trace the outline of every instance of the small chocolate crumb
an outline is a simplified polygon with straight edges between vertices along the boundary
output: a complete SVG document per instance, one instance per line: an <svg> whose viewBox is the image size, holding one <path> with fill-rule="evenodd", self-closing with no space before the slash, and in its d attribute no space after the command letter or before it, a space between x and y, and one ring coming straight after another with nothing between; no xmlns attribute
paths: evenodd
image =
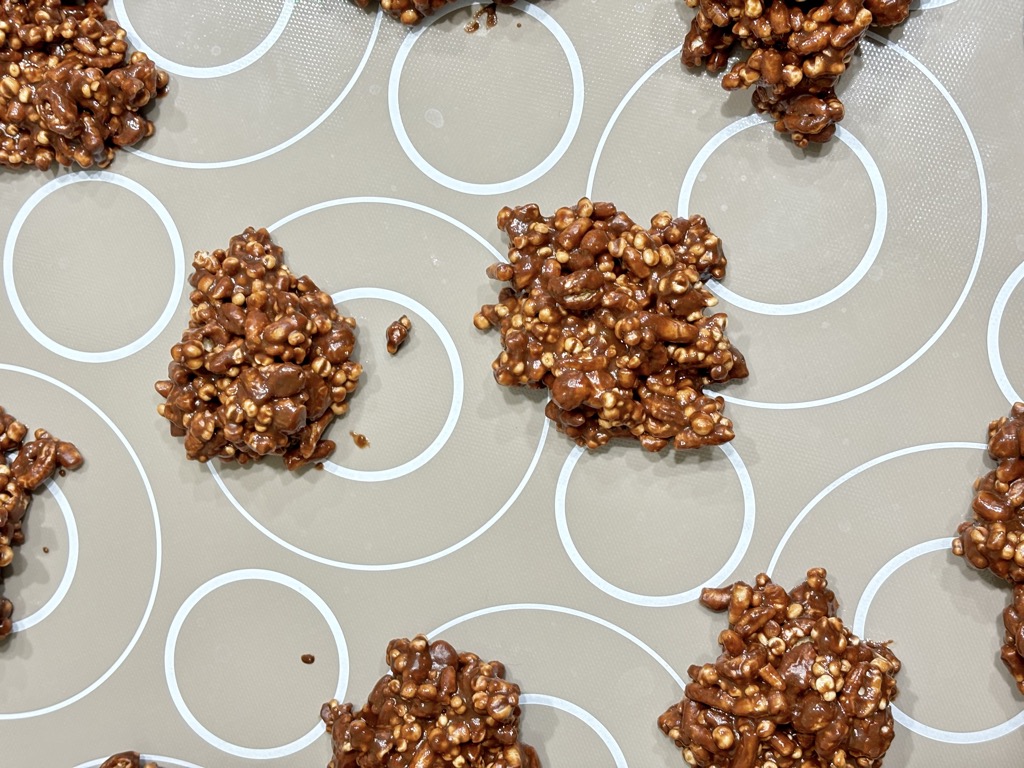
<svg viewBox="0 0 1024 768"><path fill-rule="evenodd" d="M50 551L48 547L44 546L42 549L42 550L44 554L48 554Z"/></svg>
<svg viewBox="0 0 1024 768"><path fill-rule="evenodd" d="M323 471L324 469L324 465L322 462L318 462L315 466L316 471Z"/></svg>
<svg viewBox="0 0 1024 768"><path fill-rule="evenodd" d="M309 665L314 663L315 659L314 655L310 654L303 654L301 657L301 661L305 664Z"/></svg>
<svg viewBox="0 0 1024 768"><path fill-rule="evenodd" d="M362 449L369 447L370 443L366 436L362 434L350 431L349 433L353 440L356 446Z"/></svg>

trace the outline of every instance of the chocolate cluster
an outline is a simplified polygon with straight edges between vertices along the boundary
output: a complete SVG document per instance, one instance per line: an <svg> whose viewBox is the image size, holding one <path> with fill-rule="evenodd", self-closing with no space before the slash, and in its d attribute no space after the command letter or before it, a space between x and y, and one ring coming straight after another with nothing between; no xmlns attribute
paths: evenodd
<svg viewBox="0 0 1024 768"><path fill-rule="evenodd" d="M718 300L703 283L710 277L722 279L727 264L719 241L702 217L674 218L664 211L653 218L649 229L636 224L613 204L583 199L574 206L559 208L553 216L543 216L536 204L500 210L497 223L509 239L508 263L492 264L486 274L505 283L495 304L484 305L473 321L478 329L498 328L503 350L492 366L496 381L503 386L547 387L552 395L545 412L563 432L584 447L597 448L617 437L636 439L647 450L658 451L671 444L680 449L725 443L734 437L732 422L724 416L724 399L703 392L706 386L748 376L745 361L726 336L726 314L704 315Z"/></svg>
<svg viewBox="0 0 1024 768"><path fill-rule="evenodd" d="M1001 658L1011 674L1019 690L1024 694L1024 585L1018 585L1014 588L1012 600L1003 613L1005 632L1004 644L1001 650Z"/></svg>
<svg viewBox="0 0 1024 768"><path fill-rule="evenodd" d="M119 148L130 146L153 134L154 126L142 113L153 100L166 92L169 77L141 52L130 52L125 30L104 14L105 0L72 3L59 0L0 0L0 165L15 168L32 166L46 171L52 164L107 167Z"/></svg>
<svg viewBox="0 0 1024 768"><path fill-rule="evenodd" d="M26 441L29 429L0 407L0 570L13 563L15 547L24 543L23 522L34 491L55 473L78 468L84 462L81 453L72 443L59 440L42 429L36 430L31 440ZM8 599L0 596L0 638L7 636L12 630L13 603ZM2 569L0 571L0 587L3 583Z"/></svg>
<svg viewBox="0 0 1024 768"><path fill-rule="evenodd" d="M103 763L99 768L160 768L155 762L149 761L143 762L139 754L134 752L123 752L112 756Z"/></svg>
<svg viewBox="0 0 1024 768"><path fill-rule="evenodd" d="M712 768L879 768L895 734L890 704L897 695L896 677L901 664L885 644L861 640L836 616L837 602L827 586L825 569L808 570L806 581L788 593L762 573L751 586L740 581L728 588L702 590L701 603L715 611L728 611L728 628L718 636L723 652L714 663L690 666L684 698L659 717L658 726L680 748L687 765Z"/></svg>
<svg viewBox="0 0 1024 768"><path fill-rule="evenodd" d="M355 319L340 315L330 295L320 290L308 276L296 277L283 262L283 250L273 243L267 230L250 228L231 239L228 249L196 253L193 263L190 323L180 342L172 347L167 379L156 382L156 391L165 399L157 411L171 423L171 434L182 437L187 458L205 462L213 458L243 463L269 455L281 455L290 470L321 461L332 453L336 443L321 437L330 423L349 409L348 397L356 388L363 367L351 358L355 343Z"/></svg>
<svg viewBox="0 0 1024 768"><path fill-rule="evenodd" d="M519 741L520 688L505 679L505 666L497 661L484 662L473 653L459 653L443 639L430 642L422 634L412 639L391 640L385 657L390 670L374 687L366 704L356 712L352 704L332 700L324 705L320 714L332 738L333 756L328 768L531 768L541 768L535 750Z"/></svg>
<svg viewBox="0 0 1024 768"><path fill-rule="evenodd" d="M682 61L689 67L705 66L711 73L723 69L735 44L752 51L748 58L735 64L721 82L726 91L755 86L752 100L757 112L771 114L777 131L787 133L798 146L829 141L846 112L834 89L865 33L871 26L890 27L904 22L909 13L910 0L819 0L810 3L793 0L686 0L687 5L698 9L682 48Z"/></svg>
<svg viewBox="0 0 1024 768"><path fill-rule="evenodd" d="M419 24L425 17L430 16L455 0L379 0L380 7L393 18L411 26ZM352 0L358 7L365 8L370 5L370 0ZM494 0L493 4L511 5L516 0Z"/></svg>
<svg viewBox="0 0 1024 768"><path fill-rule="evenodd" d="M972 506L974 520L962 522L958 528L953 547L954 554L964 557L974 568L991 570L996 576L1013 584L1024 584L1024 403L1017 402L1012 408L1009 416L991 422L988 429L988 450L991 457L998 462L997 468L975 481L975 496Z"/></svg>
<svg viewBox="0 0 1024 768"><path fill-rule="evenodd" d="M988 453L997 463L996 468L974 482L975 496L972 505L973 519L960 524L952 544L953 554L964 558L974 568L990 571L1013 586L1013 598L1003 614L1006 636L1001 656L1019 689L1024 693L1024 555L1024 403L1018 402L1012 406L1009 416L990 422L988 430Z"/></svg>

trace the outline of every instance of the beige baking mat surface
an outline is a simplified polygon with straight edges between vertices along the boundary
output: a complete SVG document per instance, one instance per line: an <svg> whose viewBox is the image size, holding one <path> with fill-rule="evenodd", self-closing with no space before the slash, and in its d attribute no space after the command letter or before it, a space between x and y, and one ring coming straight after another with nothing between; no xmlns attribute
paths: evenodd
<svg viewBox="0 0 1024 768"><path fill-rule="evenodd" d="M997 658L1006 591L948 554L948 540L969 509L972 480L990 468L982 449L986 425L1024 394L1024 195L1022 10L1017 0L923 0L903 28L867 39L840 90L848 115L831 144L804 154L753 117L747 93L726 95L715 78L683 69L677 57L692 11L668 0L556 0L519 4L473 36L462 31L473 10L462 2L417 33L339 0L250 0L234 3L115 0L110 9L173 76L170 95L155 110L158 134L104 172L4 173L0 179L3 300L0 304L0 402L32 427L45 426L79 445L88 464L36 498L6 591L27 626L0 648L0 765L87 766L116 750L137 749L173 767L325 766L330 747L317 718L320 704L333 696L361 703L382 671L388 639L440 629L455 646L505 661L525 693L524 740L537 746L545 766L669 768L683 763L655 719L680 693L687 665L714 658L724 620L695 603L701 587L771 572L788 589L812 566L827 566L845 620L902 657L897 737L885 764L900 768L1020 764L1024 750L1024 703ZM751 379L724 388L738 437L724 448L653 456L626 442L586 455L545 423L541 395L499 388L490 376L499 338L473 329L472 314L497 293L483 271L505 248L494 222L501 205L536 202L549 212L586 194L613 201L642 223L662 209L704 214L725 243L730 272L718 290L734 342L749 359ZM248 225L271 227L294 272L309 274L358 320L365 382L330 434L339 444L329 471L290 475L275 461L244 469L191 464L159 415L154 387L187 320L191 252L220 247ZM384 352L384 328L404 312L415 328L396 359ZM357 450L348 431L365 433L372 446Z"/></svg>

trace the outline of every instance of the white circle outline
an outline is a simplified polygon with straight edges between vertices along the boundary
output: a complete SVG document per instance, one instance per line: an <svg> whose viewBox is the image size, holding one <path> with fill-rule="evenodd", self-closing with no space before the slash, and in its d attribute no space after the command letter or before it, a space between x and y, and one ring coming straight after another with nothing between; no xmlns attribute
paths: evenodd
<svg viewBox="0 0 1024 768"><path fill-rule="evenodd" d="M531 3L516 2L511 6L536 19L546 27L562 48L570 69L573 87L572 103L566 128L555 147L538 165L516 178L492 183L477 183L460 180L443 173L427 161L415 147L405 128L399 103L400 80L405 64L413 46L422 34L434 23L449 14L473 4L477 0L457 0L445 7L441 13L427 18L405 37L397 52L390 74L388 88L388 103L392 126L399 144L410 161L425 175L437 183L455 191L473 195L495 195L515 191L541 178L559 162L572 143L581 122L584 104L584 77L581 62L571 40L562 27L547 12Z"/></svg>
<svg viewBox="0 0 1024 768"><path fill-rule="evenodd" d="M400 478L417 470L439 453L455 430L462 409L464 394L464 374L458 351L450 334L438 318L424 306L410 297L392 290L374 287L360 287L333 293L332 298L336 304L355 299L379 299L397 304L419 315L438 336L447 355L452 370L453 384L452 400L447 417L441 429L427 448L411 459L395 467L381 470L359 470L348 468L327 459L322 462L324 469L334 475L346 479L363 482L379 482Z"/></svg>
<svg viewBox="0 0 1024 768"><path fill-rule="evenodd" d="M3 256L3 272L6 290L13 312L24 329L43 347L69 360L86 363L104 363L123 359L145 348L156 339L169 323L180 300L184 278L184 251L179 233L168 211L154 194L132 179L106 171L93 172L76 172L53 179L35 191L21 207L12 221L5 244ZM143 200L159 218L171 242L174 272L171 292L163 311L152 327L139 338L117 349L98 352L87 352L73 349L58 343L41 331L31 319L22 304L15 285L13 265L17 239L27 218L41 201L55 191L71 185L84 182L106 182L126 190Z"/></svg>
<svg viewBox="0 0 1024 768"><path fill-rule="evenodd" d="M776 316L791 316L815 311L836 301L853 289L867 274L878 256L885 236L888 218L887 194L880 170L867 149L852 133L838 125L834 136L849 147L861 162L872 186L875 208L875 224L867 249L852 272L838 284L818 296L792 303L770 303L747 298L730 289L711 277L705 284L720 298L739 308L755 313ZM694 187L700 172L711 155L730 138L750 127L773 125L756 113L740 119L723 128L704 145L694 158L684 177L680 191L677 211L680 216L687 216Z"/></svg>
<svg viewBox="0 0 1024 768"><path fill-rule="evenodd" d="M68 555L63 575L53 595L37 610L12 624L12 633L22 632L38 624L51 615L68 593L76 572L79 556L79 538L77 526L71 506L61 488L49 477L43 484L56 501L62 513L68 533Z"/></svg>
<svg viewBox="0 0 1024 768"><path fill-rule="evenodd" d="M1001 356L1000 339L1001 323L1010 297L1024 278L1024 262L1022 262L1011 274L1000 289L994 302L990 315L987 332L987 344L990 368L995 379L1004 396L1013 404L1024 399L1015 390L1007 375Z"/></svg>
<svg viewBox="0 0 1024 768"><path fill-rule="evenodd" d="M588 711L569 701L549 694L521 694L519 701L523 706L543 706L556 709L571 715L588 727L600 738L612 756L617 768L629 768L623 752L614 737L604 724Z"/></svg>
<svg viewBox="0 0 1024 768"><path fill-rule="evenodd" d="M208 170L232 168L262 160L289 148L313 132L333 114L349 94L365 68L376 42L384 12L378 8L371 34L361 59L352 75L337 98L329 105L325 111L308 126L294 136L268 149L245 157L223 161L182 161L157 156L136 147L126 147L124 150L145 159L161 165L178 168L196 170Z"/></svg>
<svg viewBox="0 0 1024 768"><path fill-rule="evenodd" d="M947 89L923 63L899 45L872 31L867 31L866 37L891 49L917 69L927 78L946 101L963 129L977 168L979 185L981 212L978 245L967 281L953 308L939 327L917 352L891 371L859 387L840 394L814 400L779 403L756 401L722 393L723 400L733 404L768 410L796 410L837 403L861 395L887 382L911 366L931 348L950 326L965 302L978 273L987 235L988 223L988 197L986 176L979 148L965 116ZM588 176L587 197L592 197L597 167L611 131L619 117L634 95L664 64L680 55L682 46L678 46L653 64L628 91L612 114L599 140Z"/></svg>
<svg viewBox="0 0 1024 768"><path fill-rule="evenodd" d="M551 604L529 603L515 603L486 607L472 611L447 621L426 635L428 639L432 639L458 625L482 616L508 612L529 610L563 614L588 621L611 631L638 647L668 673L681 690L686 688L686 684L678 674L665 659L646 643L625 629L607 620L580 610Z"/></svg>
<svg viewBox="0 0 1024 768"><path fill-rule="evenodd" d="M621 601L644 607L666 607L682 605L697 600L703 588L720 584L734 572L748 551L755 524L755 499L753 486L745 464L736 449L729 443L717 446L725 453L738 477L742 489L744 510L742 527L737 543L727 561L714 575L698 586L682 592L668 595L648 595L628 591L611 583L596 573L585 560L573 542L567 521L566 498L570 478L573 470L586 449L576 445L564 462L557 481L555 493L555 513L557 530L563 549L577 570L593 585L609 596Z"/></svg>
<svg viewBox="0 0 1024 768"><path fill-rule="evenodd" d="M23 367L0 362L0 371L21 373L56 386L76 398L102 419L125 447L138 471L146 491L153 517L155 533L155 567L152 587L145 611L138 627L125 649L110 668L93 683L78 693L58 703L34 710L11 713L0 713L0 721L24 719L52 713L77 702L95 690L117 671L134 648L141 636L149 620L157 594L162 564L162 540L157 505L150 481L138 456L128 440L112 420L90 400L68 385L43 373Z"/></svg>
<svg viewBox="0 0 1024 768"><path fill-rule="evenodd" d="M830 483L816 495L797 515L786 530L775 549L765 573L771 578L786 545L796 529L817 505L821 501L839 487L858 475L880 464L905 456L934 450L953 449L972 449L987 450L987 444L972 442L950 441L923 444L895 450L867 461L852 469Z"/></svg>
<svg viewBox="0 0 1024 768"><path fill-rule="evenodd" d="M207 464L218 486L236 510L258 530L271 540L297 555L313 562L341 569L370 572L399 570L414 567L438 560L468 545L484 534L499 521L517 500L531 478L539 462L550 428L550 420L545 418L535 452L522 478L510 497L489 520L468 536L438 552L411 560L385 564L366 564L345 562L317 555L290 543L271 531L251 515L232 494L212 463ZM310 213L330 208L356 204L374 204L393 205L428 214L455 227L472 238L499 260L507 262L507 257L501 253L478 233L462 222L443 212L415 202L393 198L369 196L362 196L325 201L308 206L277 221L268 228L272 232L284 225Z"/></svg>
<svg viewBox="0 0 1024 768"><path fill-rule="evenodd" d="M146 754L140 756L140 762L151 761L159 764L168 768L202 768L202 766L189 762L165 756ZM110 757L95 759L80 764L74 768L99 768Z"/></svg>
<svg viewBox="0 0 1024 768"><path fill-rule="evenodd" d="M245 581L265 581L283 586L297 593L313 606L323 617L334 638L339 662L339 675L334 699L343 700L348 685L349 663L347 644L340 624L325 601L309 587L291 576L264 569L241 569L218 575L199 586L184 602L175 614L168 631L164 655L164 672L171 698L179 714L199 737L222 752L242 758L258 760L281 758L295 753L312 744L324 735L324 726L319 721L308 733L284 745L268 748L249 748L236 745L215 735L199 722L185 703L177 682L174 659L177 640L184 622L194 607L205 597L217 589L230 584Z"/></svg>
<svg viewBox="0 0 1024 768"><path fill-rule="evenodd" d="M998 725L989 728L972 731L950 731L934 728L924 724L910 716L892 703L893 717L898 723L915 733L931 740L955 744L977 744L997 739L1010 733L1024 725L1024 711ZM923 555L941 551L946 552L950 551L950 536L921 543L904 550L891 559L873 576L864 590L857 606L853 628L853 633L864 638L867 614L873 600L882 584L900 567Z"/></svg>
<svg viewBox="0 0 1024 768"><path fill-rule="evenodd" d="M282 9L273 27L264 39L252 50L235 60L218 65L199 67L181 64L161 55L145 42L130 22L123 0L114 0L114 7L118 23L124 28L130 40L135 48L147 52L150 59L158 66L173 74L194 79L210 79L230 75L243 70L257 61L270 50L283 33L294 10L295 0L283 0Z"/></svg>

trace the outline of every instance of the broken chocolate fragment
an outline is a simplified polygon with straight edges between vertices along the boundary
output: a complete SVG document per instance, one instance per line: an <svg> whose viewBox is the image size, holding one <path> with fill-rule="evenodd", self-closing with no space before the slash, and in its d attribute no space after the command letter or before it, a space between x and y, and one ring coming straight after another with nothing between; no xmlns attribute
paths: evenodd
<svg viewBox="0 0 1024 768"><path fill-rule="evenodd" d="M389 325L386 331L387 346L387 350L391 355L395 355L406 340L411 329L411 322L408 316L404 315Z"/></svg>

